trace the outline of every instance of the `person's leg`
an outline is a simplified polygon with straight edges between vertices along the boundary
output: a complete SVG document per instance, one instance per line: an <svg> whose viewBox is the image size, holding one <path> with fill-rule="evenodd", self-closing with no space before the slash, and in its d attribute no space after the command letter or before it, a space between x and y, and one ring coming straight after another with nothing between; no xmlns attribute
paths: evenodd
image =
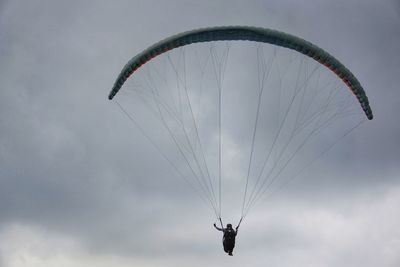
<svg viewBox="0 0 400 267"><path fill-rule="evenodd" d="M225 241L224 239L223 243L224 251L227 253L229 253L229 249L226 242Z"/></svg>
<svg viewBox="0 0 400 267"><path fill-rule="evenodd" d="M229 242L227 242L228 252L229 250L228 254L231 256L233 256L233 253L232 255L235 245L235 240L233 239L234 240L229 240Z"/></svg>

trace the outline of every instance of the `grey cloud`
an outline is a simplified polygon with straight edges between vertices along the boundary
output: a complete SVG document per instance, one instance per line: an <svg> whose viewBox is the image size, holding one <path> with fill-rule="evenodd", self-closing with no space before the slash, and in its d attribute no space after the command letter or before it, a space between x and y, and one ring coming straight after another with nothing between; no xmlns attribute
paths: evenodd
<svg viewBox="0 0 400 267"><path fill-rule="evenodd" d="M366 205L357 202L363 196L371 203L383 203L391 188L398 185L399 138L398 113L398 89L400 69L398 47L400 35L398 3L393 1L384 4L373 1L324 1L317 4L284 1L280 3L269 1L217 1L211 2L183 1L138 1L67 3L59 1L1 1L0 9L0 226L5 228L14 223L31 224L68 235L80 241L92 255L118 254L124 257L137 256L174 262L185 254L193 264L194 259L202 263L208 260L223 265L220 237L212 228L212 214L184 183L178 182L172 169L154 150L145 138L131 126L115 104L105 99L120 69L129 58L153 43L174 33L205 26L241 24L275 28L298 35L321 46L344 62L356 75L365 87L375 113L375 120L365 123L321 161L250 214L238 240L237 265L248 262L257 255L254 265L265 266L259 256L269 250L268 259L282 266L292 266L286 248L306 267L309 262L297 254L300 250L306 257L318 252L320 262L327 266L357 265L361 257L374 246L347 253L324 239L315 241L306 221L302 227L290 221L304 213L311 219L313 210L322 210L329 214L342 213L344 221L353 226L351 214L358 209L347 208L347 202L367 211ZM318 241L332 250L330 257L312 246ZM396 222L399 216L389 209L384 215L388 222ZM389 236L373 242L386 242L388 249L396 249ZM374 229L376 221L362 213L359 218L366 218ZM384 262L390 262L385 253L377 255ZM278 261L281 257L288 258L284 263ZM330 223L328 214L323 222ZM261 236L259 229L265 230Z"/></svg>

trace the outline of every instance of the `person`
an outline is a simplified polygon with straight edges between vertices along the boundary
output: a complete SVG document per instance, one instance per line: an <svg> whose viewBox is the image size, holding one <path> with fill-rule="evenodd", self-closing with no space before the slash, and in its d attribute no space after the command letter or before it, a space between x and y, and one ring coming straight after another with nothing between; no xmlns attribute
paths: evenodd
<svg viewBox="0 0 400 267"><path fill-rule="evenodd" d="M232 224L227 224L226 228L219 228L214 222L214 227L218 230L223 232L223 243L224 251L229 254L227 255L233 256L233 254L232 253L235 246L235 239L238 232L239 224L235 229L235 231L232 227Z"/></svg>

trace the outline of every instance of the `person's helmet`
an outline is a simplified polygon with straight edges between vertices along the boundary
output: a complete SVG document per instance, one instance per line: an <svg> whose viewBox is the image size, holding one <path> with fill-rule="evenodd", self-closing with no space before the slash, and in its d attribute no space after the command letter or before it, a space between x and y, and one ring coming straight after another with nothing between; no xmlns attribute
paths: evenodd
<svg viewBox="0 0 400 267"><path fill-rule="evenodd" d="M227 228L232 228L232 224L227 224Z"/></svg>

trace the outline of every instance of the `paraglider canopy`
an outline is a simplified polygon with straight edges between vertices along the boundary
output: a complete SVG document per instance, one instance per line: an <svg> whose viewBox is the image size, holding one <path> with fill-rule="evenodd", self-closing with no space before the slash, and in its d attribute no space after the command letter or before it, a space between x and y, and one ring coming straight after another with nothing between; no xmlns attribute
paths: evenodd
<svg viewBox="0 0 400 267"><path fill-rule="evenodd" d="M110 100L115 96L129 76L144 64L153 58L172 49L187 45L194 43L227 40L244 40L268 43L279 46L295 50L316 60L327 67L343 80L357 97L367 117L371 120L373 117L369 102L364 90L355 76L338 60L327 52L315 45L301 38L282 32L265 28L261 28L244 26L224 26L222 27L216 27L204 28L181 33L165 39L153 45L131 59L125 66L118 77L109 95Z"/></svg>

